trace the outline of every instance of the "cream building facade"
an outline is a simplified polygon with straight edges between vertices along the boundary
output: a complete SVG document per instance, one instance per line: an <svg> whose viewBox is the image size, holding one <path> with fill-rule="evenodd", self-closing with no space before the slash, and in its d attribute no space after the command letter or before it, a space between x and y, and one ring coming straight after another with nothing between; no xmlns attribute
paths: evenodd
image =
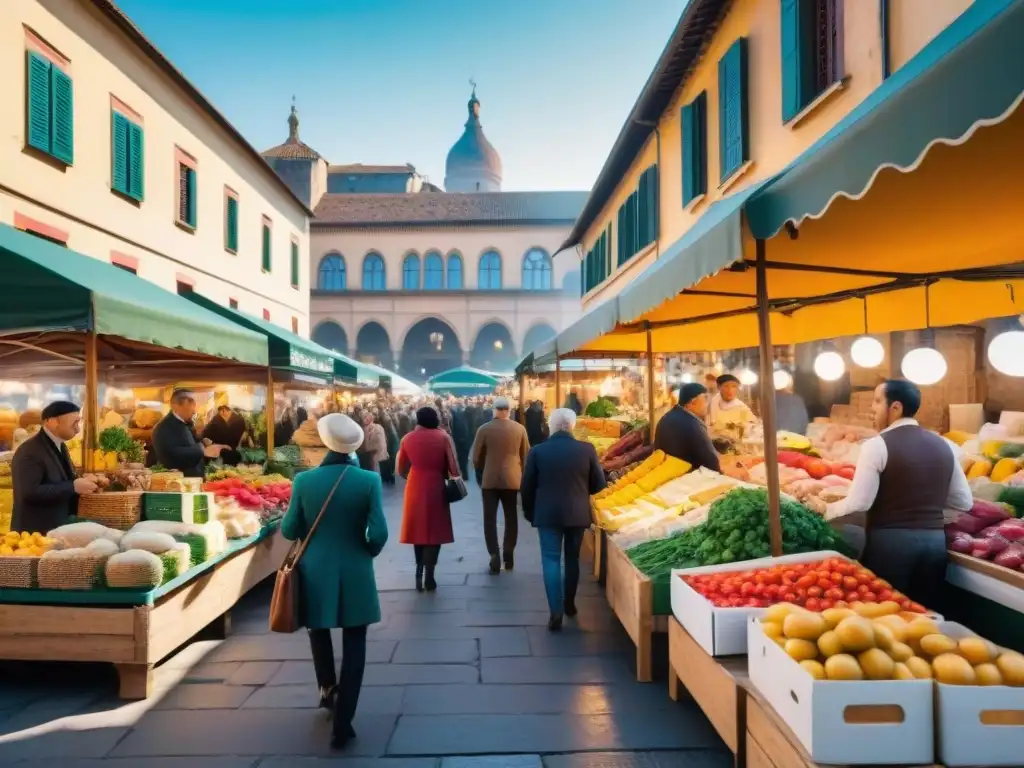
<svg viewBox="0 0 1024 768"><path fill-rule="evenodd" d="M481 129L481 105L473 90L463 133L448 153L444 192L424 179L413 166L332 165L299 138L299 119L293 106L287 141L264 152L264 157L315 214L311 223L310 250L312 338L322 345L392 369L415 381L463 363L498 372L511 371L521 352L549 338L579 317L581 281L576 252L553 258L581 210L587 192L501 192L501 160Z"/></svg>
<svg viewBox="0 0 1024 768"><path fill-rule="evenodd" d="M307 336L309 331L309 210L231 125L110 1L104 0L19 0L0 3L0 102L7 107L0 112L0 222L57 242L91 257L114 263L170 291L194 291Z"/></svg>

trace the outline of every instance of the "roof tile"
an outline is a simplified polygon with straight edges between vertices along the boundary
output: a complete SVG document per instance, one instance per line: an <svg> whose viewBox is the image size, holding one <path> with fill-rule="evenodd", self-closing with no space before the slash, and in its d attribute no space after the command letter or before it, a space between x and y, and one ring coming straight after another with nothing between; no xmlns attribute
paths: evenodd
<svg viewBox="0 0 1024 768"><path fill-rule="evenodd" d="M451 193L428 192L393 194L325 194L315 208L314 225L370 226L407 225L522 223L531 222L573 222L580 213L588 192L542 192Z"/></svg>

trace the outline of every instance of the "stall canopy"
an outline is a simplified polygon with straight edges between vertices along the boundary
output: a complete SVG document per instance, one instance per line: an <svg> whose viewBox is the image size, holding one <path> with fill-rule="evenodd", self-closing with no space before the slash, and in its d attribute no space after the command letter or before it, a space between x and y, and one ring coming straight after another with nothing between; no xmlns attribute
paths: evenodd
<svg viewBox="0 0 1024 768"><path fill-rule="evenodd" d="M336 354L273 323L221 305L206 297L194 292L186 295L192 302L220 315L233 323L262 335L269 352L269 364L273 369L309 378L309 383L328 383L335 374L337 362L343 375L348 375L354 380L357 374L356 365L352 360L345 364Z"/></svg>
<svg viewBox="0 0 1024 768"><path fill-rule="evenodd" d="M1024 89L1024 0L993 0L973 5L807 151L780 173L711 206L692 229L665 250L658 262L617 297L617 329L601 335L594 331L611 312L602 305L589 333L560 333L555 343L558 356L645 352L649 331L656 353L757 347L755 258L758 238L763 240L773 344L791 344L839 336L953 325L1020 313L1024 307L1024 270L1019 253L1019 212L1024 202L1024 155L1018 148L1024 126L1024 110L1018 110Z"/></svg>
<svg viewBox="0 0 1024 768"><path fill-rule="evenodd" d="M365 381L369 386L377 387L382 383L382 379L390 379L392 392L397 395L408 396L416 395L422 392L421 388L414 383L383 367L368 362L359 362L360 370L360 382Z"/></svg>
<svg viewBox="0 0 1024 768"><path fill-rule="evenodd" d="M426 381L426 390L437 392L457 392L468 391L481 394L492 391L498 386L500 378L498 375L479 369L468 366L462 366L435 375Z"/></svg>
<svg viewBox="0 0 1024 768"><path fill-rule="evenodd" d="M94 332L98 335L114 337L170 350L182 350L251 365L267 365L268 355L266 337L250 331L124 270L33 235L0 224L0 256L4 271L0 286L0 329L5 337L43 332Z"/></svg>

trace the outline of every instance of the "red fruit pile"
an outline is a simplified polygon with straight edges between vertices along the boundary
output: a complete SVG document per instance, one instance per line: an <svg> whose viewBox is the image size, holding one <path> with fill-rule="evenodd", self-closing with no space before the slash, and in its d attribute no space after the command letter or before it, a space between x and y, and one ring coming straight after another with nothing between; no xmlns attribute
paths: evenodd
<svg viewBox="0 0 1024 768"><path fill-rule="evenodd" d="M809 563L777 565L769 568L746 571L727 571L680 577L692 588L717 607L764 607L783 602L799 605L811 611L820 611L834 607L848 607L855 602L876 603L891 601L898 603L903 611L926 613L926 609L892 588L890 584L856 563L838 557Z"/></svg>
<svg viewBox="0 0 1024 768"><path fill-rule="evenodd" d="M291 499L291 484L287 482L273 483L268 483L256 488L250 486L240 478L228 478L209 482L203 484L203 490L214 493L216 498L232 498L244 509L256 511L264 510L272 512L286 508Z"/></svg>

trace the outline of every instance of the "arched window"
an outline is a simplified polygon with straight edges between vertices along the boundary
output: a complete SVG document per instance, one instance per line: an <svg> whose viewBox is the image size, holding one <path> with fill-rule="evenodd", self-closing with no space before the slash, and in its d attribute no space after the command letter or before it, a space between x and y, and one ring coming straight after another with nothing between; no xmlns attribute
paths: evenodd
<svg viewBox="0 0 1024 768"><path fill-rule="evenodd" d="M461 255L454 252L448 255L447 264L447 288L450 290L462 290L464 286L463 275L463 261Z"/></svg>
<svg viewBox="0 0 1024 768"><path fill-rule="evenodd" d="M414 253L410 253L405 258L403 262L403 290L420 290L420 260L418 255Z"/></svg>
<svg viewBox="0 0 1024 768"><path fill-rule="evenodd" d="M362 284L363 290L370 291L384 291L386 288L386 276L385 263L382 257L379 253L371 251L364 257L363 266L363 280Z"/></svg>
<svg viewBox="0 0 1024 768"><path fill-rule="evenodd" d="M347 278L345 262L341 254L333 252L324 256L319 265L317 285L318 290L331 291L344 291L347 287Z"/></svg>
<svg viewBox="0 0 1024 768"><path fill-rule="evenodd" d="M444 264L440 253L435 251L431 251L426 254L424 261L424 288L427 290L440 290L444 288Z"/></svg>
<svg viewBox="0 0 1024 768"><path fill-rule="evenodd" d="M479 263L478 290L499 290L502 288L501 261L501 256L497 251L491 250L483 254Z"/></svg>
<svg viewBox="0 0 1024 768"><path fill-rule="evenodd" d="M522 286L524 290L552 290L552 268L551 259L547 252L539 248L531 248L524 256L522 276Z"/></svg>

